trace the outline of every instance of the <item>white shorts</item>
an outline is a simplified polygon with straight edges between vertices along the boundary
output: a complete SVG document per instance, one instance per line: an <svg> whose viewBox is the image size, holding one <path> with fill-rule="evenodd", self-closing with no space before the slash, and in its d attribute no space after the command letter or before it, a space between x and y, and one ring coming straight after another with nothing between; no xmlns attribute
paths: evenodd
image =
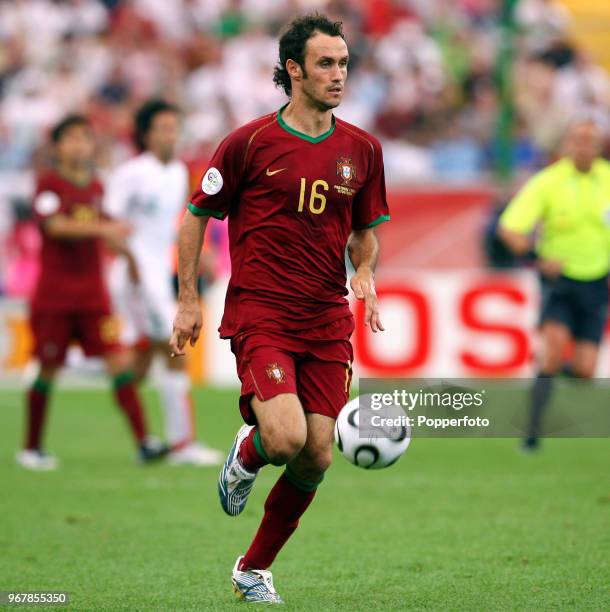
<svg viewBox="0 0 610 612"><path fill-rule="evenodd" d="M168 341L171 336L173 320L177 309L177 305L173 293L169 271L161 275L158 270L153 274L147 274L140 270L140 285L134 285L128 277L127 268L124 261L118 260L113 263L110 275L110 290L116 315L121 319L121 340L124 344L133 345L144 340L156 342L163 341Z"/></svg>

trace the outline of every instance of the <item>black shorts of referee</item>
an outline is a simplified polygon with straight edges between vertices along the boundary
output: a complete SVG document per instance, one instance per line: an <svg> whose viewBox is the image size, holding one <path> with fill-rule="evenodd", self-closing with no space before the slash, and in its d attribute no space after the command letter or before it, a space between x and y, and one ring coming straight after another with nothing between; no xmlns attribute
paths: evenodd
<svg viewBox="0 0 610 612"><path fill-rule="evenodd" d="M541 276L541 299L540 324L549 321L556 321L564 324L571 332L574 339L600 344L603 337L608 315L609 292L608 287L608 276L599 279L588 281L581 281L562 276L552 279Z"/></svg>

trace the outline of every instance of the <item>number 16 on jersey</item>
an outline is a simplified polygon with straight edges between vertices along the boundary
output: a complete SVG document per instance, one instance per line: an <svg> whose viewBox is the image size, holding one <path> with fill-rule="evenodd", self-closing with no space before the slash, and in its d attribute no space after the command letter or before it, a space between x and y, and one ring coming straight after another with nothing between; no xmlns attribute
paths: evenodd
<svg viewBox="0 0 610 612"><path fill-rule="evenodd" d="M329 191L329 186L326 181L319 179L312 182L308 206L311 213L316 214L320 214L325 210L326 204L326 196L317 191L319 187L325 192ZM302 176L300 186L300 192L298 212L303 212L304 208L306 191L307 191L307 179Z"/></svg>

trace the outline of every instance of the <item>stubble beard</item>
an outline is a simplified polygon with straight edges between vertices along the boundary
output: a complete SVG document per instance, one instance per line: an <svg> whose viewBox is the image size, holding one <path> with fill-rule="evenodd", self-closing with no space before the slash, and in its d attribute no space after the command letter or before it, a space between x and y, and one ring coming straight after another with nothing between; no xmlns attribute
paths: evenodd
<svg viewBox="0 0 610 612"><path fill-rule="evenodd" d="M330 104L324 100L308 94L307 96L309 99L312 106L318 110L324 112L332 110L341 104L341 100L339 100L335 103Z"/></svg>
<svg viewBox="0 0 610 612"><path fill-rule="evenodd" d="M303 92L308 101L310 106L321 112L326 112L332 110L340 105L341 100L330 104L324 100L316 96L314 92L310 91L304 87Z"/></svg>

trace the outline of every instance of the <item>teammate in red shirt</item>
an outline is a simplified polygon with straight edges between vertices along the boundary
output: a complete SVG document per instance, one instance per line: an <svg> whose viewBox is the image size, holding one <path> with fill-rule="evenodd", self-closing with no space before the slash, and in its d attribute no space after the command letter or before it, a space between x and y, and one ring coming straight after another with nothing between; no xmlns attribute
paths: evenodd
<svg viewBox="0 0 610 612"><path fill-rule="evenodd" d="M373 227L388 219L382 153L379 142L364 131L334 117L332 110L340 104L347 74L348 52L340 25L316 14L295 20L280 39L280 63L273 78L291 96L288 105L233 132L219 146L185 215L179 238L180 297L172 341L173 352L181 355L186 341L196 342L202 325L195 284L201 242L209 217L228 218L232 272L219 334L230 339L242 385L240 407L246 424L240 430L219 478L219 491L224 511L233 516L242 512L258 471L268 463L287 467L267 498L263 521L248 551L236 561L231 580L237 595L247 601L282 601L274 589L268 567L297 526L331 462L334 419L348 399L353 354L349 339L355 324L346 299L345 247L356 271L350 283L356 297L365 301L367 323L374 332L382 330L374 287L374 271L379 250Z"/></svg>
<svg viewBox="0 0 610 612"><path fill-rule="evenodd" d="M28 394L28 417L25 447L16 457L23 467L34 469L53 469L57 464L56 459L42 451L41 439L51 385L59 368L63 365L68 345L76 340L88 356L103 356L109 373L113 377L116 400L127 417L144 461L162 456L166 449L147 436L144 417L128 366L128 356L118 344L118 325L112 315L103 275L103 241L110 242L116 250L129 257L122 243L130 230L126 224L102 216L100 212L102 188L93 171L95 143L92 129L86 117L72 115L63 120L52 133L58 169L40 176L34 200L34 212L42 232L41 270L31 305L31 325L35 342L35 354L40 363L40 373Z"/></svg>

